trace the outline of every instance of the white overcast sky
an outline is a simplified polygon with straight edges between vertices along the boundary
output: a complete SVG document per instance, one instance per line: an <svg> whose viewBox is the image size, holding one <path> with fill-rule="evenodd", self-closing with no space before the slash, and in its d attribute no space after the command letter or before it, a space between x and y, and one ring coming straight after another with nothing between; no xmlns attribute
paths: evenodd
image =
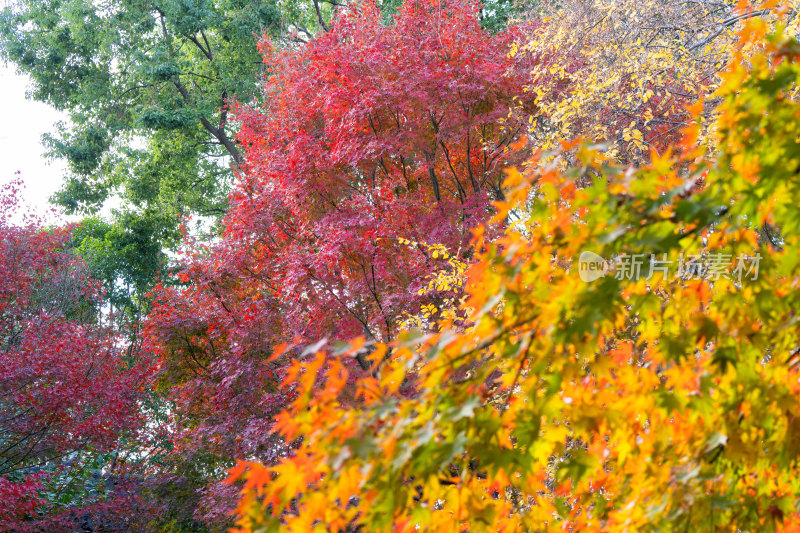
<svg viewBox="0 0 800 533"><path fill-rule="evenodd" d="M25 185L21 199L37 214L52 219L47 213L50 208L48 198L60 187L66 166L63 161L46 159L44 155L45 150L41 140L43 133L53 131L55 122L66 119L64 115L45 104L27 100L25 94L30 82L26 76L16 74L14 67L0 63L0 125L0 184L4 184L14 179L17 170Z"/></svg>

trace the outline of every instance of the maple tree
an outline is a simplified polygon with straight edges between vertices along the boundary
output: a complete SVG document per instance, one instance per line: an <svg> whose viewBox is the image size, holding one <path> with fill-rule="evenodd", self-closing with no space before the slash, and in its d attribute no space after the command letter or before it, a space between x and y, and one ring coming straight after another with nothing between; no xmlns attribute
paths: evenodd
<svg viewBox="0 0 800 533"><path fill-rule="evenodd" d="M531 139L545 150L555 149L563 139L582 137L606 144L609 156L627 162L641 162L649 156L651 148L660 152L680 138L680 132L693 118L685 108L699 98L707 99L706 117L713 112L713 100L709 98L719 84L719 71L732 59L737 23L756 16L770 20L775 17L755 2L747 12L737 10L735 3L706 1L692 2L691 6L674 3L621 0L593 0L589 2L547 2L536 10L547 22L533 28L527 37L513 44L511 54L535 55L548 54L559 58L557 63L536 67L527 90L535 94L535 101L542 111L530 129ZM573 81L566 92L554 92L549 89L565 77Z"/></svg>
<svg viewBox="0 0 800 533"><path fill-rule="evenodd" d="M800 46L796 21L781 8L774 12L791 24L748 20L713 96L720 99L713 125L713 153L699 143L700 127L696 121L685 128L679 142L635 168L618 167L603 148L577 147L577 165L563 171L551 156L537 156L528 171L506 182L515 185L496 206L495 223L505 227L503 237L488 240L483 229L476 230L475 250L482 250L467 275L469 323L443 321L437 333L409 333L372 354L373 374L354 376L348 361L366 342L316 352L291 364L284 385L297 396L275 424L290 440L303 436L293 453L272 465L242 461L230 478L244 483L237 521L243 531L339 531L363 529L374 531L680 530L793 531L800 518L797 447L800 376L797 320L798 214L793 201L798 196ZM578 254L587 250L616 260L617 275L605 275L590 283L580 280ZM691 269L669 274L653 267L652 257L677 263L691 256ZM636 253L647 257L640 276L626 276L621 265ZM709 265L717 255L740 259L714 271ZM696 118L703 113L702 100L688 111ZM522 221L503 225L511 214ZM750 263L760 258L757 277Z"/></svg>
<svg viewBox="0 0 800 533"><path fill-rule="evenodd" d="M446 3L411 1L400 7L391 25L384 24L382 12L370 1L340 12L327 32L300 48L279 49L267 38L261 44L270 73L264 84L264 106L240 106L237 111L246 156L219 242L208 244L188 243L180 287L159 286L146 333L150 347L162 355L161 381L175 404L174 418L178 432L175 461L195 456L209 474L199 483L211 486L197 506L197 515L222 517L235 500L235 490L217 483L236 459L256 457L267 463L276 462L289 446L273 429L275 416L294 395L278 387L294 354L271 360L272 349L281 342L314 342L323 337L344 340L360 335L383 341L392 340L405 320L427 305L435 309L458 297L459 286L442 284L433 292L425 288L436 278L455 271L474 253L470 244L471 230L492 216L491 200L503 197L505 168L527 157L512 147L533 109L520 97L531 60L508 57L513 31L493 35L481 27L477 6L460 0Z"/></svg>
<svg viewBox="0 0 800 533"><path fill-rule="evenodd" d="M470 230L485 221L491 212L488 201L503 197L504 168L524 157L510 148L524 129L524 119L535 111L520 95L527 76L524 63L506 56L513 30L494 36L481 29L475 6L459 1L447 3L407 2L401 7L392 25L385 26L376 7L368 1L339 16L330 31L298 51L275 52L269 40L261 44L272 73L265 87L265 110L240 109L241 143L248 145L246 170L232 198L234 206L225 230L269 278L270 290L281 304L281 320L289 333L312 339L326 336L345 338L361 335L390 341L397 330L397 316L417 304L419 286L439 258L420 247L404 247L397 238L443 246L452 253L468 254Z"/></svg>
<svg viewBox="0 0 800 533"><path fill-rule="evenodd" d="M87 275L86 264L69 250L72 227L42 229L36 217L26 216L21 224L14 218L19 216L17 182L6 186L0 195L0 382L0 520L5 528L16 531L69 527L67 507L101 505L106 492L99 478L93 484L89 478L104 468L109 469L123 435L132 438L143 421L138 403L150 372L147 360L125 343L125 336L107 325L102 315L103 297L99 284Z"/></svg>

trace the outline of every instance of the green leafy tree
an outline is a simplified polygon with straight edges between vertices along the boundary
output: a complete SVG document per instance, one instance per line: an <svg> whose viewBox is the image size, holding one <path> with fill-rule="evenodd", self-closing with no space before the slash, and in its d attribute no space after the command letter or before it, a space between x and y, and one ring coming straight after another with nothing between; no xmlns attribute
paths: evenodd
<svg viewBox="0 0 800 533"><path fill-rule="evenodd" d="M20 0L9 3L0 16L0 55L32 80L29 97L67 112L69 119L44 139L52 156L68 160L70 173L53 200L71 214L95 214L110 201L119 206L102 236L96 223L92 227L93 236L87 244L102 271L120 253L125 259L111 270L119 277L105 279L107 287L114 287L121 280L142 295L164 262L162 251L178 242L181 216L194 216L213 223L224 213L232 169L243 162L229 108L234 101L251 102L259 92L263 64L255 42L262 35L284 36L285 42L308 39L326 27L324 20L332 15L333 3L266 0Z"/></svg>

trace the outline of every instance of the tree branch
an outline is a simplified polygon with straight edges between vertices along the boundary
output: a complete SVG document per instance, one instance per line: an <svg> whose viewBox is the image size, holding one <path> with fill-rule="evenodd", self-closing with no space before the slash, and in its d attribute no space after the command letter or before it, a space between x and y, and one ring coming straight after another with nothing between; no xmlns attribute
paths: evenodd
<svg viewBox="0 0 800 533"><path fill-rule="evenodd" d="M329 26L325 22L322 15L318 0L312 0L314 5L318 21L320 25L326 32L330 31Z"/></svg>

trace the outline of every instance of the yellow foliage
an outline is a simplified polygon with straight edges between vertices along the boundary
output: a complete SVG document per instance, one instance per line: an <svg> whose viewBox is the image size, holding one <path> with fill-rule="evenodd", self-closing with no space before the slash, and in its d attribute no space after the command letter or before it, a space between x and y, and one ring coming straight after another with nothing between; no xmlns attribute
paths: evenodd
<svg viewBox="0 0 800 533"><path fill-rule="evenodd" d="M719 72L734 56L737 22L748 18L731 4L698 2L688 5L678 2L657 2L650 0L573 0L569 2L552 2L550 22L537 26L526 42L515 43L510 52L514 55L525 55L534 60L539 57L556 57L560 63L556 66L539 66L534 68L529 90L535 94L540 115L547 117L532 124L529 133L544 150L557 149L560 139L580 137L605 144L607 155L625 162L642 162L653 148L660 152L678 139L681 130L693 117L686 113L686 105L710 95L719 85ZM767 4L749 6L749 13L760 13L765 29L783 17L761 12Z"/></svg>

